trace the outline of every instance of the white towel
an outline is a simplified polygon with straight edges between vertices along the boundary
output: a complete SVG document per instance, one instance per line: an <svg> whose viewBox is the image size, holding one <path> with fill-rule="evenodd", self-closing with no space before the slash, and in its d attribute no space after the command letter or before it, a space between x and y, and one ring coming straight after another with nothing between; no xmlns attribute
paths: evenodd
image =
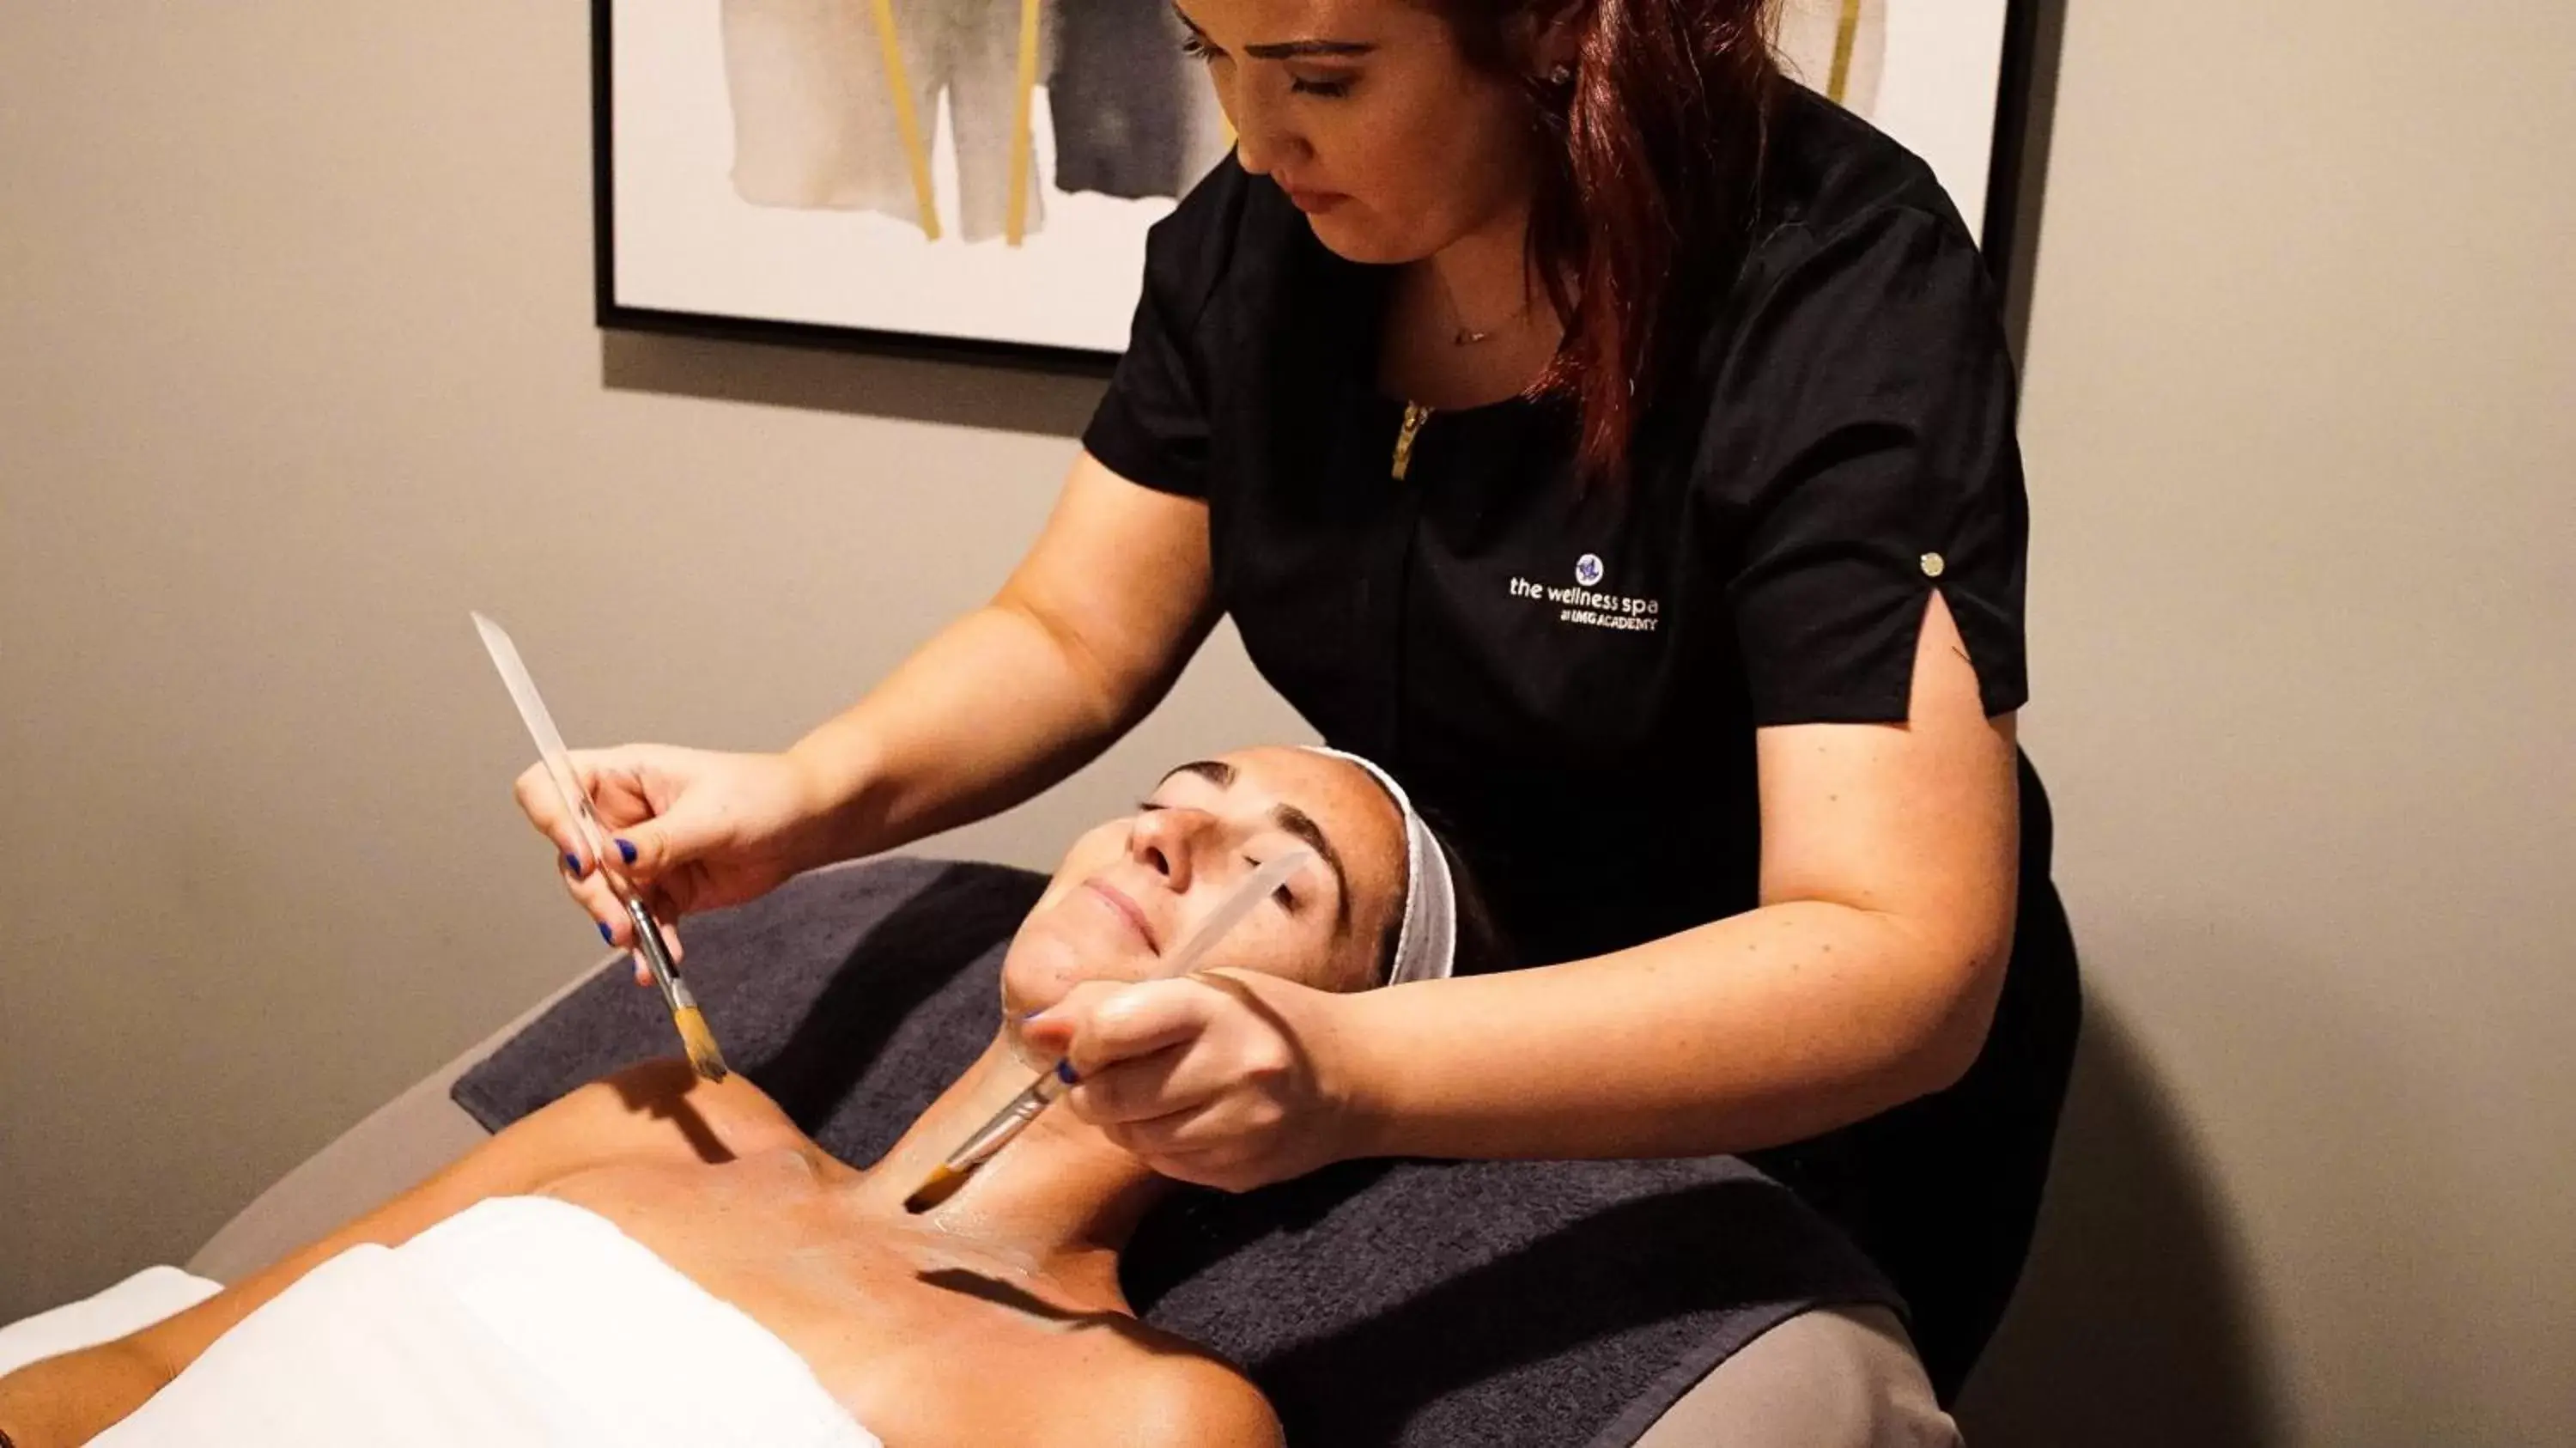
<svg viewBox="0 0 2576 1448"><path fill-rule="evenodd" d="M151 1266L90 1297L0 1328L0 1377L33 1362L117 1339L178 1313L219 1292L222 1285L170 1266Z"/></svg>
<svg viewBox="0 0 2576 1448"><path fill-rule="evenodd" d="M519 1197L484 1201L395 1249L361 1246L324 1263L217 1341L180 1378L97 1442L105 1448L236 1444L302 1448L361 1443L387 1448L473 1443L488 1448L600 1448L651 1441L760 1448L882 1448L823 1389L801 1359L751 1318L704 1291L596 1214L552 1199Z"/></svg>

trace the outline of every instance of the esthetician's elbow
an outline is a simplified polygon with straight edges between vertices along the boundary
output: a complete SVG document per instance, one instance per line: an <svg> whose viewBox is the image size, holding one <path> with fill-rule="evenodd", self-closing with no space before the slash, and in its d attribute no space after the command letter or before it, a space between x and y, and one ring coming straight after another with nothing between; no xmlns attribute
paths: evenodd
<svg viewBox="0 0 2576 1448"><path fill-rule="evenodd" d="M1896 1073L1907 1101L1955 1087L1982 1056L1993 1022L2012 950L2012 928L2008 922L1999 929L1926 944L1919 962L1929 999L1924 1018L1927 1023Z"/></svg>

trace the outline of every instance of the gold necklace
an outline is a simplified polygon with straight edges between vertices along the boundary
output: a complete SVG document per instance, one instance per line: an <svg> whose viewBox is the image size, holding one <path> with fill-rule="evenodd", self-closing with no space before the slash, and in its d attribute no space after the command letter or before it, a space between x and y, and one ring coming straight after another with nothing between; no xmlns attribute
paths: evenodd
<svg viewBox="0 0 2576 1448"><path fill-rule="evenodd" d="M1436 262L1425 262L1431 267L1447 308L1453 329L1452 347L1465 347L1485 342L1499 333L1504 327L1526 315L1530 305L1526 290L1521 304L1489 328L1480 330L1471 328L1466 325L1447 280L1439 271Z"/></svg>

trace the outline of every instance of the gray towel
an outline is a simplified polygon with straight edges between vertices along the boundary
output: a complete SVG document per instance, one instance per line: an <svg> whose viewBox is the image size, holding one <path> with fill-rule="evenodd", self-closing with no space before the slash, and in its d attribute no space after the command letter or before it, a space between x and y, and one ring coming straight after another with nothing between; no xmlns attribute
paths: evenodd
<svg viewBox="0 0 2576 1448"><path fill-rule="evenodd" d="M1779 1186L1734 1158L1657 1162L1351 1163L1241 1197L1195 1190L1178 1193L1148 1219L1125 1259L1125 1287L1149 1321L1212 1347L1245 1367L1278 1409L1294 1443L1332 1446L1629 1445L1726 1355L1790 1315L1823 1304L1896 1303L1892 1291L1849 1243ZM809 874L751 905L694 919L688 927L690 981L730 1057L835 1157L872 1162L992 1038L998 1007L998 968L1009 937L1045 883L1034 874L986 865L894 859ZM631 986L622 965L605 969L459 1080L453 1098L495 1130L582 1083L674 1047L657 995Z"/></svg>

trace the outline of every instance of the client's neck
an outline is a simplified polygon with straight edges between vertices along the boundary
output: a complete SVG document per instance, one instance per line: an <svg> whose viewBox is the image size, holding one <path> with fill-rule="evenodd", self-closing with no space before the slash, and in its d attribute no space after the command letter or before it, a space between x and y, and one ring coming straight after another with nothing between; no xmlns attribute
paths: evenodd
<svg viewBox="0 0 2576 1448"><path fill-rule="evenodd" d="M1047 1266L1050 1271L1114 1285L1117 1254L1169 1184L1059 1105L1045 1111L1016 1141L970 1176L951 1196L911 1220L971 1244ZM998 1040L932 1103L854 1189L855 1199L868 1209L903 1214L902 1202L920 1188L951 1152L1030 1083L1032 1073Z"/></svg>

